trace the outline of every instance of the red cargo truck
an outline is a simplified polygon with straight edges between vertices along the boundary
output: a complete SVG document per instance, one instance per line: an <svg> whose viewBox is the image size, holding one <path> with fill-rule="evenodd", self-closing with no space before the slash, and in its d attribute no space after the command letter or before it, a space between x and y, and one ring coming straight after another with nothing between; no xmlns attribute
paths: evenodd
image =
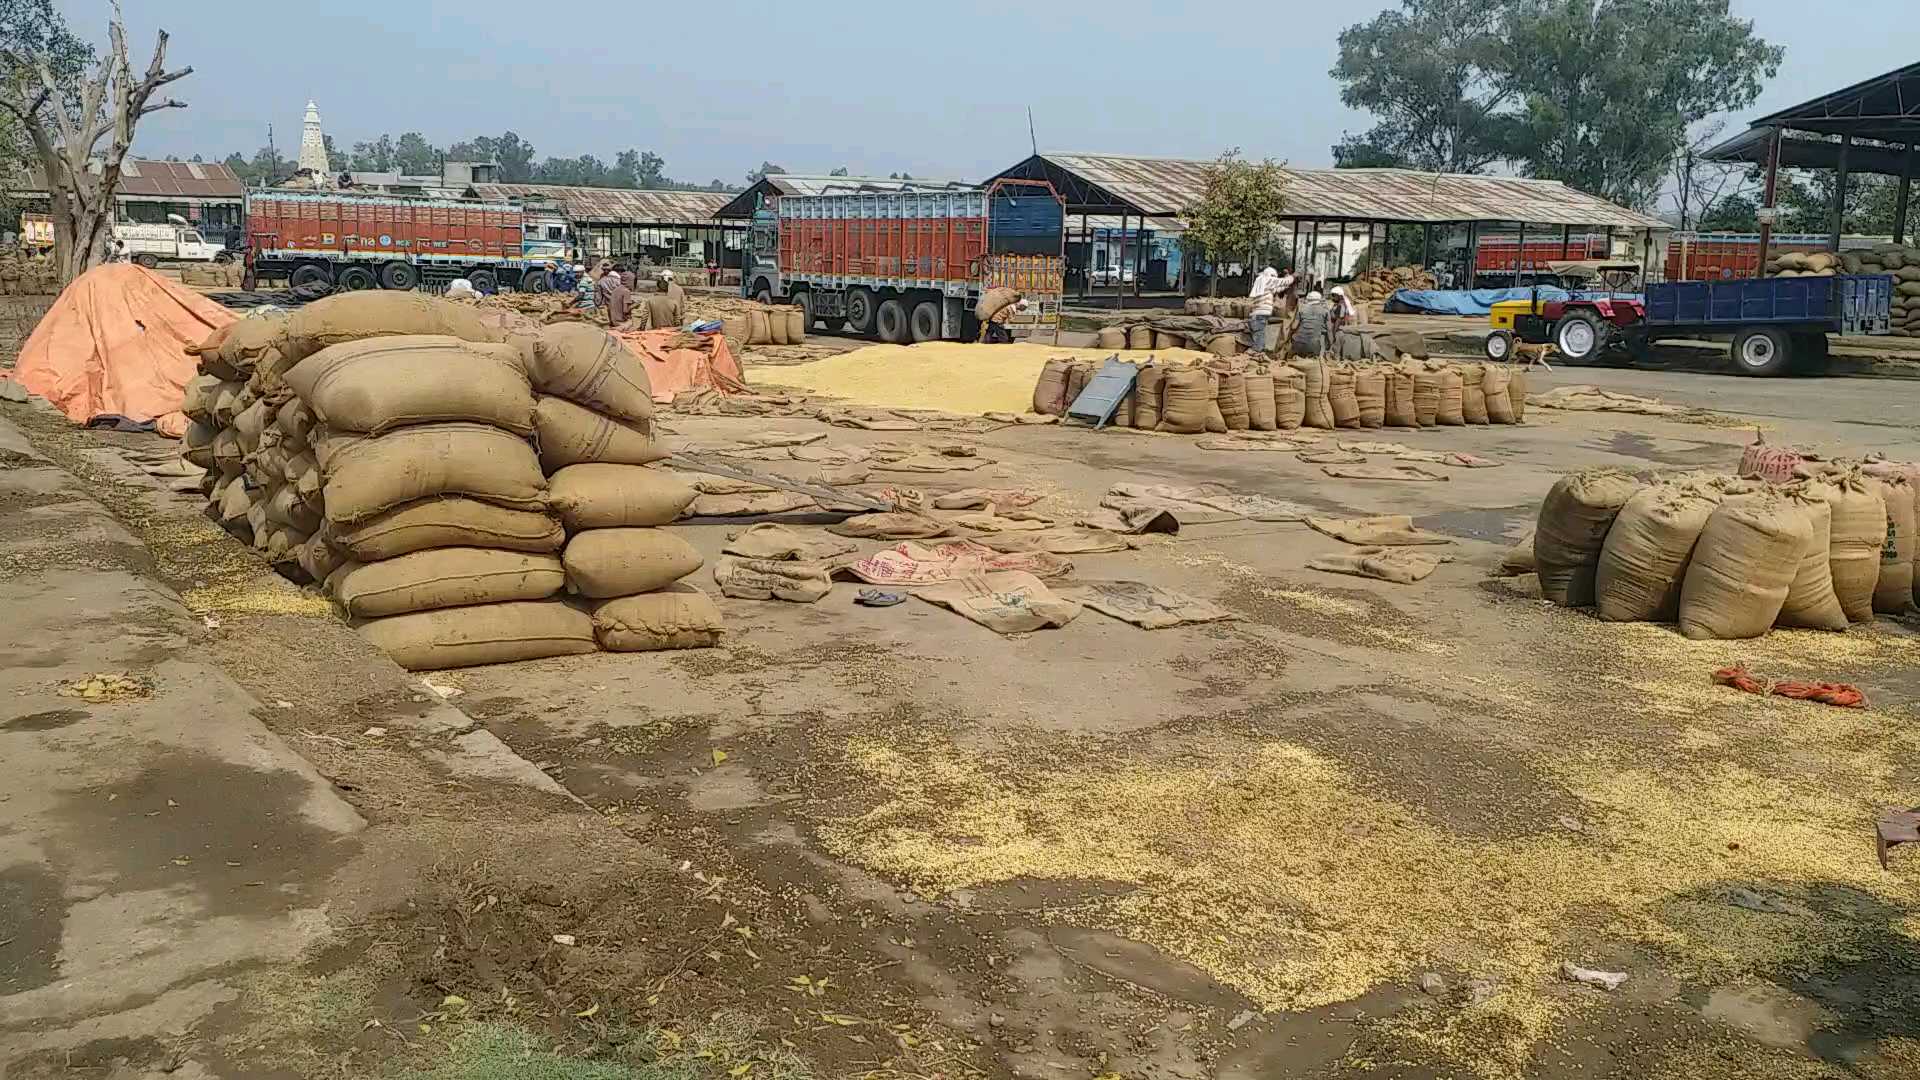
<svg viewBox="0 0 1920 1080"><path fill-rule="evenodd" d="M341 192L259 191L246 197L248 264L259 276L284 277L294 286L324 281L343 291L377 288L403 290L464 277L483 293L503 287L530 292L545 292L549 285L543 264L527 259L523 248L523 210L510 204L352 194Z"/></svg>
<svg viewBox="0 0 1920 1080"><path fill-rule="evenodd" d="M1010 329L1036 331L1057 328L1064 283L1064 204L1049 183L1001 179L985 189L783 196L763 204L755 214L745 254L742 295L765 302L798 304L805 310L808 326L875 335L891 343L973 339L979 331L972 310L985 289L1006 285L1024 294L1029 307L1009 320Z"/></svg>

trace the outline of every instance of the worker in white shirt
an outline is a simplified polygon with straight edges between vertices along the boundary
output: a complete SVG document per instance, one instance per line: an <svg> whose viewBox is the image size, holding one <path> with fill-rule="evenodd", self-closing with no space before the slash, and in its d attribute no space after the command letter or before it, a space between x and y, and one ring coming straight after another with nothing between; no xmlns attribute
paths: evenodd
<svg viewBox="0 0 1920 1080"><path fill-rule="evenodd" d="M1257 275L1251 287L1249 296L1254 303L1247 325L1253 351L1265 351L1266 329L1269 320L1273 314L1276 300L1291 291L1294 279L1292 273L1282 276L1273 266L1268 266Z"/></svg>

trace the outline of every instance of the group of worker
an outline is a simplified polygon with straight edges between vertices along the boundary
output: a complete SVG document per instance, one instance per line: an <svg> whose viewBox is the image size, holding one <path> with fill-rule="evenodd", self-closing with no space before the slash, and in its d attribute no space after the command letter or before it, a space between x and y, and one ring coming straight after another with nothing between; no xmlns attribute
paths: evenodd
<svg viewBox="0 0 1920 1080"><path fill-rule="evenodd" d="M1289 339L1294 356L1319 356L1330 348L1339 328L1364 320L1360 311L1348 296L1344 287L1335 285L1326 295L1317 289L1308 290L1302 300L1295 297L1299 279L1291 270L1283 274L1272 266L1267 266L1254 278L1248 297L1255 303L1247 323L1254 350L1263 351L1267 327L1275 312L1276 304L1284 304L1290 316Z"/></svg>
<svg viewBox="0 0 1920 1080"><path fill-rule="evenodd" d="M637 274L630 266L604 258L590 269L586 265L548 262L547 269L551 286L555 292L573 292L576 296L575 305L585 311L604 310L610 327L620 327L635 316L634 297L638 282ZM658 329L678 326L684 321L687 310L686 292L675 280L672 270L660 270L656 276L656 291L644 297L648 328Z"/></svg>

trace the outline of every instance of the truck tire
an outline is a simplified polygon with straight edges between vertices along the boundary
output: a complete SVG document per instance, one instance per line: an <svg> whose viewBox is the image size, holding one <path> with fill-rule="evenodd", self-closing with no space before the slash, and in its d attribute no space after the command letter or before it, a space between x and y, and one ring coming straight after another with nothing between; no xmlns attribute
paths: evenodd
<svg viewBox="0 0 1920 1080"><path fill-rule="evenodd" d="M530 294L541 294L549 292L551 288L551 281L546 271L529 271L521 279L518 291Z"/></svg>
<svg viewBox="0 0 1920 1080"><path fill-rule="evenodd" d="M891 344L907 344L911 341L907 310L898 298L884 300L879 306L876 315L876 324L878 336L883 342Z"/></svg>
<svg viewBox="0 0 1920 1080"><path fill-rule="evenodd" d="M863 287L856 287L848 292L846 300L846 321L851 332L862 335L873 333L878 303L877 299L871 290Z"/></svg>
<svg viewBox="0 0 1920 1080"><path fill-rule="evenodd" d="M395 291L407 291L413 289L418 281L418 276L414 268L409 264L401 262L391 262L382 267L380 274L380 283L383 289Z"/></svg>
<svg viewBox="0 0 1920 1080"><path fill-rule="evenodd" d="M374 274L370 269L360 266L350 266L341 270L338 276L337 285L340 291L361 291L375 288L377 283Z"/></svg>
<svg viewBox="0 0 1920 1080"><path fill-rule="evenodd" d="M476 292L487 295L497 291L497 278L491 270L480 269L469 273L465 276Z"/></svg>
<svg viewBox="0 0 1920 1080"><path fill-rule="evenodd" d="M816 300L812 297L810 290L804 289L792 294L792 303L799 308L802 314L803 332L810 333L814 331L816 322L814 312Z"/></svg>
<svg viewBox="0 0 1920 1080"><path fill-rule="evenodd" d="M134 257L133 262L142 267L150 270L158 268L159 260L155 255L144 253Z"/></svg>
<svg viewBox="0 0 1920 1080"><path fill-rule="evenodd" d="M332 275L324 265L310 263L298 267L290 274L289 287L294 288L323 283L331 286L333 282Z"/></svg>
<svg viewBox="0 0 1920 1080"><path fill-rule="evenodd" d="M922 301L914 306L910 314L909 327L912 341L916 343L936 340L940 337L941 317L938 303L932 301Z"/></svg>
<svg viewBox="0 0 1920 1080"><path fill-rule="evenodd" d="M1735 371L1744 375L1766 377L1784 375L1793 364L1792 338L1784 331L1773 327L1744 327L1735 334L1730 353Z"/></svg>
<svg viewBox="0 0 1920 1080"><path fill-rule="evenodd" d="M1569 363L1579 365L1593 362L1606 347L1609 327L1591 312L1582 309L1565 313L1554 326L1552 338L1555 348Z"/></svg>

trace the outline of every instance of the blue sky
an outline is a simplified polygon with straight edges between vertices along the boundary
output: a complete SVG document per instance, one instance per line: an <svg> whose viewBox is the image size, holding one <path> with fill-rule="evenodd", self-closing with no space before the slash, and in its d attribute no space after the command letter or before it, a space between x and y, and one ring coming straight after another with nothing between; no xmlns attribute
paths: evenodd
<svg viewBox="0 0 1920 1080"><path fill-rule="evenodd" d="M1028 153L1026 107L1033 106L1041 149L1210 157L1230 145L1304 166L1323 166L1342 130L1364 130L1369 120L1342 107L1329 71L1341 27L1368 19L1387 4L1152 4L1134 0L1048 6L984 0L945 4L620 0L614 4L532 3L522 0L328 0L318 3L217 0L124 0L136 67L145 63L157 26L172 33L171 61L197 69L176 88L190 109L155 114L142 123L135 151L143 155L253 153L271 122L283 154L295 152L305 100L315 98L338 145L416 129L438 144L513 128L544 156L653 149L676 179L737 181L764 158L796 172L894 173L979 179ZM1912 0L1855 0L1826 8L1799 0L1735 0L1733 8L1788 52L1781 73L1754 108L1732 123L1913 61ZM105 40L105 0L55 0L78 32Z"/></svg>

